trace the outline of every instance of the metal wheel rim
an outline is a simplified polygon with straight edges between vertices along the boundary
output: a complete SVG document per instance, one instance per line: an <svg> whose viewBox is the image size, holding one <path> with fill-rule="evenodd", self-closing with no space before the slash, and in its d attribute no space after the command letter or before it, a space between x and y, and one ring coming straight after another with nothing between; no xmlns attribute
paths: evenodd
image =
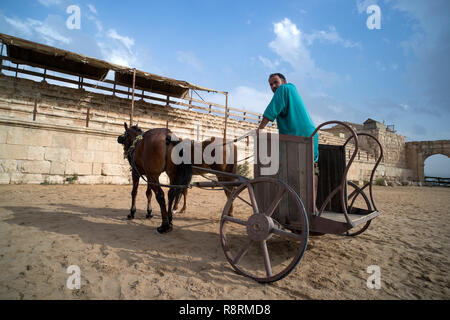
<svg viewBox="0 0 450 320"><path fill-rule="evenodd" d="M367 209L371 212L372 208L371 204L363 190L358 187L357 185L350 181L348 181L348 185L352 186L355 190L357 194L354 197L352 201L352 206L349 208L351 209L353 208L353 204L358 196L361 195L363 198L367 206ZM354 237L361 234L367 230L370 225L372 220L370 220L366 222L362 228L354 232L351 232L351 230L348 231L344 234L345 236Z"/></svg>

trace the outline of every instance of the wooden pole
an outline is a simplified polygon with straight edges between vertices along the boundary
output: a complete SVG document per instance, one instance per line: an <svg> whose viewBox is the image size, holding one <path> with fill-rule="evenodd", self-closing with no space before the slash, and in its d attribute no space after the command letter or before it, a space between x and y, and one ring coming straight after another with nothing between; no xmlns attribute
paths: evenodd
<svg viewBox="0 0 450 320"><path fill-rule="evenodd" d="M226 142L227 127L228 111L228 92L225 92L226 99L225 108L225 120L224 137L224 142Z"/></svg>
<svg viewBox="0 0 450 320"><path fill-rule="evenodd" d="M131 105L130 122L130 128L133 124L133 120L134 108L134 102L135 86L136 70L134 67L133 72L133 76L132 99Z"/></svg>
<svg viewBox="0 0 450 320"><path fill-rule="evenodd" d="M34 104L33 117L33 121L37 120L36 119L37 113L37 99L35 99Z"/></svg>
<svg viewBox="0 0 450 320"><path fill-rule="evenodd" d="M2 42L0 54L0 56L3 56L3 53L4 43ZM2 71L3 61L1 58L0 63L0 72Z"/></svg>
<svg viewBox="0 0 450 320"><path fill-rule="evenodd" d="M90 107L87 108L86 123L86 127L89 127L90 113Z"/></svg>

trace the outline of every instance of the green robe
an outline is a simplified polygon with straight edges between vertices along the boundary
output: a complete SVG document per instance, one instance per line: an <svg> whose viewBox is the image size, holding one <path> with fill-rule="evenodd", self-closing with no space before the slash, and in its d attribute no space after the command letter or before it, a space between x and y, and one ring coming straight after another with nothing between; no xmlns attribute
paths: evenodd
<svg viewBox="0 0 450 320"><path fill-rule="evenodd" d="M264 117L268 118L271 121L277 120L278 129L280 134L284 134L297 136L310 137L316 128L313 123L305 107L304 103L295 86L291 82L278 87L271 101L264 112ZM316 133L313 140L314 148L314 162L317 162L319 154L318 149L318 133Z"/></svg>

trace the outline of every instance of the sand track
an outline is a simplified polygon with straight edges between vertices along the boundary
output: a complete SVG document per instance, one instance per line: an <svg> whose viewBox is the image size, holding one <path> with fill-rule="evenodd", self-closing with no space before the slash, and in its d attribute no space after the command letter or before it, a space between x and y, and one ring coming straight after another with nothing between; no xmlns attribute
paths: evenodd
<svg viewBox="0 0 450 320"><path fill-rule="evenodd" d="M285 279L270 285L262 285L236 274L226 260L220 245L219 230L220 215L226 199L223 192L194 189L189 191L187 213L174 216L174 231L166 235L156 235L155 230L161 221L158 206L154 197L152 203L155 216L152 220L145 220L146 197L144 185L139 188L136 219L129 222L125 218L129 210L131 186L97 186L75 185L54 186L28 185L2 185L0 191L0 299L450 299L450 293L450 188L408 187L375 187L375 198L382 215L375 219L367 232L355 238L328 235L310 238L311 249L307 251L297 268ZM81 289L68 290L66 268L71 265L79 265L81 272ZM381 290L367 289L366 281L369 276L366 268L371 265L379 265L381 272Z"/></svg>

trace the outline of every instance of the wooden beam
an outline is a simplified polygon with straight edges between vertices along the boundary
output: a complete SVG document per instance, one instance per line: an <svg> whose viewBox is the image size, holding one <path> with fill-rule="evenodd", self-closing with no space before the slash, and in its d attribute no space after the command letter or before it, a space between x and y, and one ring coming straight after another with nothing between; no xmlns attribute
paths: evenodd
<svg viewBox="0 0 450 320"><path fill-rule="evenodd" d="M35 99L34 104L33 117L33 121L37 120L36 119L37 113L37 99Z"/></svg>
<svg viewBox="0 0 450 320"><path fill-rule="evenodd" d="M89 127L90 113L90 107L87 108L86 123L86 127Z"/></svg>
<svg viewBox="0 0 450 320"><path fill-rule="evenodd" d="M132 96L131 108L130 119L130 128L133 124L134 106L134 103L135 87L136 69L133 69L133 79Z"/></svg>

